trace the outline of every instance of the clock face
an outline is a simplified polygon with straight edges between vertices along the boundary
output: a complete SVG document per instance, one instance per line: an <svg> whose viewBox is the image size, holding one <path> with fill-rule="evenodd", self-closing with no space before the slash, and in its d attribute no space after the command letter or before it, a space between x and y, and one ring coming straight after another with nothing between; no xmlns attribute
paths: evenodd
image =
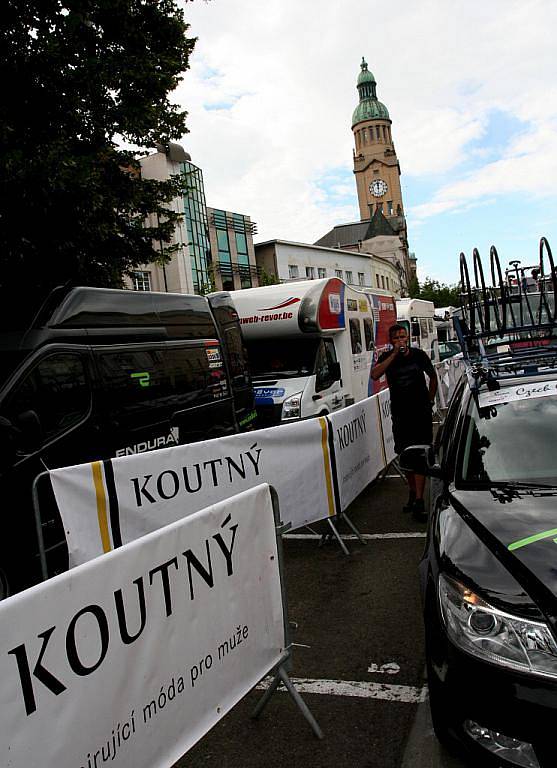
<svg viewBox="0 0 557 768"><path fill-rule="evenodd" d="M375 197L381 197L386 193L388 189L388 185L384 180L380 179L374 179L369 186L369 190L371 194Z"/></svg>

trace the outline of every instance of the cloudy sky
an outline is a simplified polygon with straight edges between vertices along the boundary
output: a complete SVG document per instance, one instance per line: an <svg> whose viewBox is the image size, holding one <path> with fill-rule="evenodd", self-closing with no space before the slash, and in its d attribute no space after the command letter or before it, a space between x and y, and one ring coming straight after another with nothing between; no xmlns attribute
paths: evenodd
<svg viewBox="0 0 557 768"><path fill-rule="evenodd" d="M199 0L184 5L191 35L199 37L189 69L174 98L188 110L189 133L182 142L203 171L208 205L249 214L258 226L257 241L275 238L312 243L336 224L359 220L352 161L351 113L359 100L355 85L363 55L377 82L378 97L390 111L393 137L401 168L410 247L417 255L420 280L429 275L449 284L458 280L458 253L477 247L487 260L490 244L495 243L504 261L519 257L525 263L536 262L539 236L546 235L557 250L557 57L555 50L557 3L553 0L404 0L391 3L368 0Z"/></svg>

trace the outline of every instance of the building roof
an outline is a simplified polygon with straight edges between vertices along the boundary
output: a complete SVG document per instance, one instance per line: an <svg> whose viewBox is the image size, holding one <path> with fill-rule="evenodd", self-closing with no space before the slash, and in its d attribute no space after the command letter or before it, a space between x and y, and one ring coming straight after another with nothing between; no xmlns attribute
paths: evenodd
<svg viewBox="0 0 557 768"><path fill-rule="evenodd" d="M361 71L357 80L357 87L359 94L360 102L353 113L352 120L352 127L361 122L376 119L382 119L389 120L389 114L385 105L378 101L376 93L376 82L374 76L368 69L367 63L362 56Z"/></svg>
<svg viewBox="0 0 557 768"><path fill-rule="evenodd" d="M361 251L347 250L344 251L336 247L330 247L323 245L319 242L314 244L304 243L293 241L288 241L280 239L270 239L272 240L263 241L255 244L254 247L256 251L261 248L272 245L282 245L293 246L315 250L327 251L337 255L342 254L353 257L358 256L365 258L373 258L391 267L393 266L392 262L383 256L377 255L373 253ZM352 225L340 225L343 226L358 226L356 224ZM362 222L367 225L370 222Z"/></svg>
<svg viewBox="0 0 557 768"><path fill-rule="evenodd" d="M396 236L397 232L378 208L371 219L364 220L360 222L340 225L336 226L321 238L314 243L320 246L341 248L347 246L353 246L377 236Z"/></svg>

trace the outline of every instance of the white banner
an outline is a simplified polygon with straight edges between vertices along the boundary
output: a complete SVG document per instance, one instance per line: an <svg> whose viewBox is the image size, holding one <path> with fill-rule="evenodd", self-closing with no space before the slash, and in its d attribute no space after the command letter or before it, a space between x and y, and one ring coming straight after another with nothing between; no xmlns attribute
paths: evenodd
<svg viewBox="0 0 557 768"><path fill-rule="evenodd" d="M453 357L435 365L438 381L439 388L438 395L438 403L441 408L447 407L454 390L464 371L464 363L462 357Z"/></svg>
<svg viewBox="0 0 557 768"><path fill-rule="evenodd" d="M387 388L378 394L378 402L380 414L382 430L384 451L384 456L385 466L396 458L392 425L390 396L390 392Z"/></svg>
<svg viewBox="0 0 557 768"><path fill-rule="evenodd" d="M278 493L283 521L297 528L335 513L326 419L319 418L194 444L184 445L51 471L50 477L66 533L71 566L80 564L203 508L263 482L273 485Z"/></svg>
<svg viewBox="0 0 557 768"><path fill-rule="evenodd" d="M385 465L383 455L381 429L377 404L379 395L375 395L332 414L328 417L333 431L334 451L341 509L345 510L348 506L378 474Z"/></svg>
<svg viewBox="0 0 557 768"><path fill-rule="evenodd" d="M149 535L77 569L64 573L0 603L0 739L3 768L149 768L169 768L277 664L284 650L283 611L274 522L269 488L262 485Z"/></svg>
<svg viewBox="0 0 557 768"><path fill-rule="evenodd" d="M495 406L499 404L522 400L546 397L550 396L554 398L557 394L557 380L550 380L533 383L508 386L504 386L497 390L482 392L479 395L479 407Z"/></svg>

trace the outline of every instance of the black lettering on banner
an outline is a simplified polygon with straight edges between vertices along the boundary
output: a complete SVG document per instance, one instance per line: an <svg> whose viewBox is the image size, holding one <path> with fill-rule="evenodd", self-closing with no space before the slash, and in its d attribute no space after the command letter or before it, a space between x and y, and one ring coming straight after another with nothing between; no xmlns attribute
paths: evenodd
<svg viewBox="0 0 557 768"><path fill-rule="evenodd" d="M168 569L171 564L178 570L178 561L176 557L172 558L172 559L149 571L149 582L151 586L153 583L153 577L157 572L161 572L161 579L163 587L166 615L168 618L172 613L172 605Z"/></svg>
<svg viewBox="0 0 557 768"><path fill-rule="evenodd" d="M182 468L185 485L186 489L188 493L194 493L199 491L202 488L201 471L199 463L192 465L197 468L197 489L190 485L188 471L187 465Z"/></svg>
<svg viewBox="0 0 557 768"><path fill-rule="evenodd" d="M366 415L364 411L361 414L350 421L349 423L337 428L337 437L340 449L343 450L349 445L353 443L360 435L364 435L366 432Z"/></svg>
<svg viewBox="0 0 557 768"><path fill-rule="evenodd" d="M25 645L21 644L7 653L15 656L18 668L26 713L28 715L32 714L37 709L30 669ZM48 644L53 633L56 627L54 626L37 635L43 641L38 657L33 669L32 675L54 694L58 695L66 690L66 686L41 664Z"/></svg>
<svg viewBox="0 0 557 768"><path fill-rule="evenodd" d="M66 633L66 650L68 661L72 670L79 676L86 676L92 673L100 666L104 659L108 650L109 640L109 634L108 621L103 609L99 605L91 604L80 610L71 620ZM98 625L101 644L100 652L98 660L90 666L86 666L81 660L78 653L76 644L75 631L78 620L86 614L90 614L94 616Z"/></svg>
<svg viewBox="0 0 557 768"><path fill-rule="evenodd" d="M232 557L232 551L233 551L238 524L231 525L232 536L230 544L230 549L228 549L220 533L212 536L219 546L225 557L227 566L227 575L230 576L233 574ZM231 519L230 514L221 525L223 529Z"/></svg>
<svg viewBox="0 0 557 768"><path fill-rule="evenodd" d="M143 578L139 577L133 581L137 588L140 617L140 627L134 636L130 635L128 631L126 616L122 594L122 589L119 589L114 592L114 596L120 634L122 641L126 644L131 644L141 635L145 627L146 619L145 593L144 591Z"/></svg>
<svg viewBox="0 0 557 768"><path fill-rule="evenodd" d="M208 464L211 466L212 478L214 487L218 487L218 482L217 475L215 467L217 464L222 466L222 459L218 458L220 459L215 459L204 462L203 467L206 468Z"/></svg>
<svg viewBox="0 0 557 768"><path fill-rule="evenodd" d="M174 498L178 493L180 484L177 473L172 470L166 470L161 473L157 479L157 490L160 497L166 500ZM165 492L164 483L164 479L165 475L171 477L173 482L169 483L168 493Z"/></svg>
<svg viewBox="0 0 557 768"><path fill-rule="evenodd" d="M132 483L134 487L136 498L136 503L138 507L142 507L142 495L151 503L156 503L156 499L152 495L146 488L147 484L152 477L152 475L145 475L143 484L140 488L140 482L139 478L132 478Z"/></svg>
<svg viewBox="0 0 557 768"><path fill-rule="evenodd" d="M207 481L215 488L227 481L231 484L239 477L244 480L248 477L248 473L252 470L254 477L260 476L260 463L262 451L255 443L247 450L239 454L237 458L231 456L213 458L201 463L182 466L180 472L170 469L164 469L155 479L151 474L130 479L134 489L136 506L141 507L147 502L151 504L175 498L181 491L190 494L199 492ZM226 467L226 475L222 468ZM183 477L183 488L181 484Z"/></svg>
<svg viewBox="0 0 557 768"><path fill-rule="evenodd" d="M257 447L257 443L253 444L250 448L246 453L247 458L249 458L253 465L255 472L256 476L259 476L259 462L261 451L262 450L258 448L255 455L255 459L251 454L251 451Z"/></svg>
<svg viewBox="0 0 557 768"><path fill-rule="evenodd" d="M155 616L159 613L148 606L148 600L164 602L167 618L173 613L173 597L170 579L170 569L180 570L178 557L174 557L149 570L149 585L153 586L158 573L162 589L145 590L145 576L136 577L127 588L118 588L113 592L114 610L107 615L104 608L94 603L86 605L76 612L68 622L66 631L55 632L57 626L52 626L36 636L42 643L34 661L29 659L28 647L24 642L8 651L16 660L25 711L28 716L37 710L36 686L38 681L51 693L57 696L67 689L68 685L43 664L49 646L59 645L55 658L61 658L64 650L68 669L79 677L91 675L102 665L107 655L111 639L129 646L145 632L148 616ZM212 589L216 583L212 558L222 556L228 578L234 574L234 553L239 526L229 514L220 525L220 530L205 540L205 562L190 549L182 552L187 564L190 600L196 599L195 573ZM149 718L177 696L173 681L166 689L161 688L159 696L144 708L144 719ZM213 663L213 656L208 654L197 663L192 679L193 686L196 676L210 669ZM239 628L233 642L233 648L247 637L245 631ZM178 694L183 690L183 679L178 678ZM118 749L120 746L119 723L117 733ZM224 576L224 567L216 572ZM79 631L85 621L85 630ZM228 527L229 535L223 532Z"/></svg>
<svg viewBox="0 0 557 768"><path fill-rule="evenodd" d="M197 572L208 585L212 589L214 585L214 581L209 542L207 539L205 543L207 556L208 568L205 568L204 566L190 548L182 553L186 559L188 570L188 575L190 594L191 599L194 600L194 594L192 572L192 565Z"/></svg>

